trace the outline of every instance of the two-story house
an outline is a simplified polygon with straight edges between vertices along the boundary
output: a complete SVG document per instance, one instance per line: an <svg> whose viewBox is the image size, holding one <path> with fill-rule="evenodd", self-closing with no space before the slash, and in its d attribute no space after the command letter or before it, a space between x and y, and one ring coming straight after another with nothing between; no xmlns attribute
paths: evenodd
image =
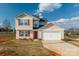
<svg viewBox="0 0 79 59"><path fill-rule="evenodd" d="M15 21L16 21L15 25L16 23L15 29L16 27L16 39L20 39L21 37L21 39L26 38L27 39L31 38L34 39L38 39L51 40L59 40L64 38L64 29L61 27L51 23L48 23L47 20L45 20L36 16L29 15L25 13L23 13L21 14L16 16Z"/></svg>

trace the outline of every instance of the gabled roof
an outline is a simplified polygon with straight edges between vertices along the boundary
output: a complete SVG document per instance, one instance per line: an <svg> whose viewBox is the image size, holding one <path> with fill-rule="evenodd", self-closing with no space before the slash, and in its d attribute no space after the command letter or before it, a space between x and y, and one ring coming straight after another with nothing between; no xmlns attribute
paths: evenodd
<svg viewBox="0 0 79 59"><path fill-rule="evenodd" d="M53 27L56 28L64 29L64 28L52 23L47 23L46 25L38 29L46 30L45 29L53 28ZM56 27L54 27L54 26L55 26ZM52 30L53 30L54 29L52 29Z"/></svg>
<svg viewBox="0 0 79 59"><path fill-rule="evenodd" d="M32 16L24 12L16 16L16 18L21 18L27 16Z"/></svg>
<svg viewBox="0 0 79 59"><path fill-rule="evenodd" d="M46 24L46 25L40 28L41 29L46 29L51 27L55 24L49 23Z"/></svg>
<svg viewBox="0 0 79 59"><path fill-rule="evenodd" d="M33 17L40 18L39 16L33 15L32 14Z"/></svg>
<svg viewBox="0 0 79 59"><path fill-rule="evenodd" d="M39 16L34 15L30 15L24 12L20 14L15 17L16 18L22 18L26 16L28 16L33 17L33 18L38 20L42 19L46 20L44 18L40 18Z"/></svg>

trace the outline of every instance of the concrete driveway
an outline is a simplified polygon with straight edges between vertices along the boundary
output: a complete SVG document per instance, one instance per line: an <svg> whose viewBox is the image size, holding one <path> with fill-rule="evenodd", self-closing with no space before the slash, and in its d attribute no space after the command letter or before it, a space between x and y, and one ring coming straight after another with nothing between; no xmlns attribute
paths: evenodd
<svg viewBox="0 0 79 59"><path fill-rule="evenodd" d="M51 40L53 41L42 41L44 47L59 54L63 56L79 56L79 47L76 46L72 44L70 44L61 40L59 41L55 41Z"/></svg>

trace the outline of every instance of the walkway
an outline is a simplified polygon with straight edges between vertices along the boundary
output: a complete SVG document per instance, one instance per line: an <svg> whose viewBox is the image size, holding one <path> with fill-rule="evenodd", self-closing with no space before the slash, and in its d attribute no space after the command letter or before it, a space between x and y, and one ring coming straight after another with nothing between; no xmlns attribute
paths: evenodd
<svg viewBox="0 0 79 59"><path fill-rule="evenodd" d="M72 44L62 41L42 41L44 47L59 54L61 55L68 56L79 56L79 47L76 46Z"/></svg>

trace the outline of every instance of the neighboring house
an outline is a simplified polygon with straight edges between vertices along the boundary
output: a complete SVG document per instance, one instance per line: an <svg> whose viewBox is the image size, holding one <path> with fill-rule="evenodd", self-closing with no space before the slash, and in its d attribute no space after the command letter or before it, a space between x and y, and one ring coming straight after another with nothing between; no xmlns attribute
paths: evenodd
<svg viewBox="0 0 79 59"><path fill-rule="evenodd" d="M20 39L21 37L21 39L25 38L29 39L27 38L37 39L50 40L59 40L64 39L64 28L63 28L51 23L48 23L47 20L44 20L36 16L32 16L25 13L23 13L17 16L16 17L16 28L15 26L16 30L16 39Z"/></svg>

